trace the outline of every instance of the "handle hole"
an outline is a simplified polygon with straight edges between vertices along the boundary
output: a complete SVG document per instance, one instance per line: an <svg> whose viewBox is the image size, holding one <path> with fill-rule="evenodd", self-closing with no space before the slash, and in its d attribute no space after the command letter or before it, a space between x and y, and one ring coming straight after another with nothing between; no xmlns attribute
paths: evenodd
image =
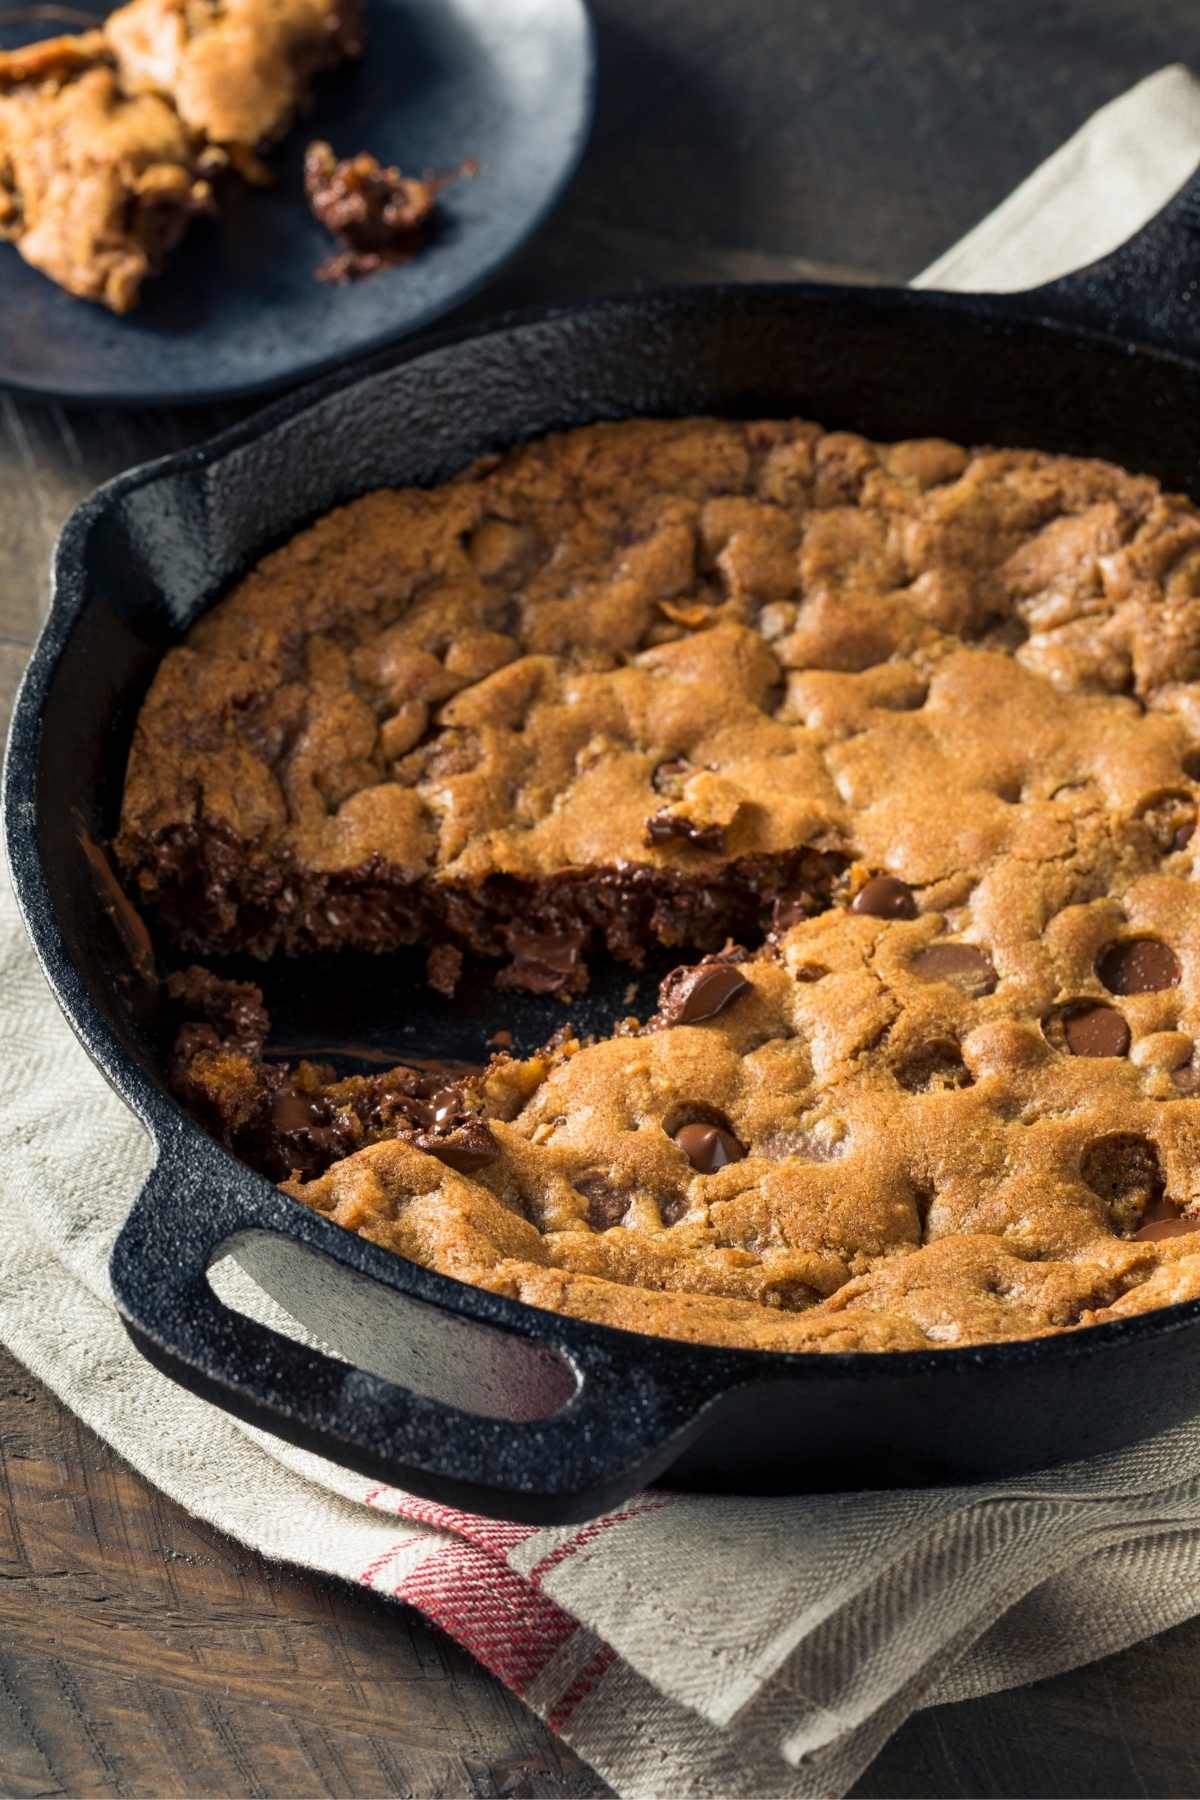
<svg viewBox="0 0 1200 1800"><path fill-rule="evenodd" d="M416 1394L478 1416L522 1423L545 1419L561 1411L576 1396L580 1380L568 1359L550 1347L533 1344L491 1325L453 1315L385 1287L309 1247L262 1229L237 1233L221 1246L209 1271L209 1282L221 1303L292 1339L308 1343L350 1366L389 1380Z"/></svg>

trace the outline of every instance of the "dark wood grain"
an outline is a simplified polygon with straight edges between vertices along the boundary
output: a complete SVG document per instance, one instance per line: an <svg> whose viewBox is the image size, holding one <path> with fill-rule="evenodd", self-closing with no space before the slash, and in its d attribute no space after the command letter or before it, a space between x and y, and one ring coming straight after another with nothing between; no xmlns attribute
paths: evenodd
<svg viewBox="0 0 1200 1800"><path fill-rule="evenodd" d="M145 1483L4 1353L0 1354L0 1792L14 1800L45 1796L422 1796L525 1796L532 1800L593 1800L609 1790L497 1683L409 1610L346 1586L270 1564L192 1518ZM895 1737L854 1792L864 1800L902 1797L1197 1795L1200 1765L1189 1698L1196 1693L1200 1620L1118 1656L1033 1687L919 1714Z"/></svg>
<svg viewBox="0 0 1200 1800"><path fill-rule="evenodd" d="M812 0L595 0L601 70L596 133L565 206L514 266L463 315L662 282L722 279L905 279L955 239L1102 102L1169 60L1200 64L1200 10L1192 0ZM7 1357L0 1360L0 1795L600 1796L608 1789L493 1680L415 1614L346 1587L268 1564L185 1515L136 1476ZM1193 1700L1200 1700L1200 1621L1102 1663L1026 1689L917 1715L890 1743L855 1791L860 1797L1200 1795ZM55 535L74 502L116 471L211 434L246 408L127 414L71 411L0 395L0 722L45 605L47 568Z"/></svg>
<svg viewBox="0 0 1200 1800"><path fill-rule="evenodd" d="M316 1579L266 1562L195 1520L143 1481L0 1351L0 1440L5 1451L0 1501L0 1791L7 1795L503 1795L592 1796L608 1791L529 1712L452 1644L407 1609L337 1582Z"/></svg>

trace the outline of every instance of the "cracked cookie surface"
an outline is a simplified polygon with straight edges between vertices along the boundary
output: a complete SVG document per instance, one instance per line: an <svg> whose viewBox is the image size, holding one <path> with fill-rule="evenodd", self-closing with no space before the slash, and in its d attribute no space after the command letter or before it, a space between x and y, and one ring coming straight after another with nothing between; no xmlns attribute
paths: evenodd
<svg viewBox="0 0 1200 1800"><path fill-rule="evenodd" d="M928 443L879 446L805 425L697 422L600 426L522 448L432 493L375 494L335 513L268 560L166 659L142 715L130 767L121 844L125 865L185 942L304 948L328 931L383 946L404 928L510 954L568 992L590 947L633 953L656 938L714 949L732 919L773 928L762 950L728 949L667 979L656 1018L585 1045L569 1038L523 1063L501 1058L448 1093L393 1100L310 1073L284 1122L305 1141L285 1186L300 1200L429 1267L557 1311L699 1341L784 1349L912 1349L1042 1335L1200 1296L1200 908L1193 870L1200 759L1200 514L1147 479L1081 459ZM641 911L585 912L587 886L654 898ZM224 1073L227 1094L258 1077L253 1045ZM183 1060L220 1115L209 1064ZM184 877L200 867L208 884L200 904ZM471 1167L441 1153L455 1135Z"/></svg>

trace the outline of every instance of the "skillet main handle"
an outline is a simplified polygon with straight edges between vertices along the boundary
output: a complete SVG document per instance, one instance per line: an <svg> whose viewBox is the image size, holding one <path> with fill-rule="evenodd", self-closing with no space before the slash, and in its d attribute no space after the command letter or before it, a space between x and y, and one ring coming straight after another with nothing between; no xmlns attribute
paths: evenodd
<svg viewBox="0 0 1200 1800"><path fill-rule="evenodd" d="M1024 294L1005 296L1017 309L1057 323L1079 327L1200 359L1200 168L1144 227L1107 257Z"/></svg>
<svg viewBox="0 0 1200 1800"><path fill-rule="evenodd" d="M642 1356L638 1340L554 1316L528 1308L530 1324L513 1332L485 1320L494 1298L455 1284L461 1319L419 1293L440 1279L363 1241L304 1208L219 1152L211 1157L183 1131L176 1150L161 1153L113 1249L109 1268L118 1309L136 1346L161 1372L245 1421L367 1476L464 1510L537 1524L578 1522L608 1510L660 1475L696 1431L713 1393L688 1377L684 1345L664 1344L665 1355ZM527 1379L531 1354L556 1366L551 1417L487 1417L419 1394L291 1339L223 1303L209 1283L208 1269L241 1234L265 1231L318 1251L362 1279L363 1258L375 1260L395 1295L395 1330L404 1333L409 1302L435 1315L439 1332L470 1334L472 1312L485 1329L503 1388L506 1353L512 1360L514 1389Z"/></svg>

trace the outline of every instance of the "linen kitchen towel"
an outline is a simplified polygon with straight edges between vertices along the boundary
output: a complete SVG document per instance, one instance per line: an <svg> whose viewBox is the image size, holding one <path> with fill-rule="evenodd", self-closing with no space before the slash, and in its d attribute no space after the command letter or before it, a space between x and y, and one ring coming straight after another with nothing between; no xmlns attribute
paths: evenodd
<svg viewBox="0 0 1200 1800"><path fill-rule="evenodd" d="M6 1229L0 1238L0 1341L131 1464L186 1508L262 1553L341 1576L418 1607L504 1680L624 1796L840 1796L913 1709L1022 1683L1115 1651L1200 1609L1200 1426L1200 1421L1114 1457L986 1487L758 1500L652 1492L581 1528L539 1529L476 1519L363 1480L232 1420L159 1376L132 1350L113 1309L106 1276L108 1250L151 1162L146 1137L78 1046L44 987L6 882L0 895L0 984L7 1026L0 1040L0 1088L6 1100L0 1183ZM1171 67L1104 109L994 213L920 278L920 285L1012 288L1038 283L1109 250L1159 208L1200 159L1200 83ZM233 1264L222 1265L218 1283L228 1300L278 1325L281 1316Z"/></svg>

